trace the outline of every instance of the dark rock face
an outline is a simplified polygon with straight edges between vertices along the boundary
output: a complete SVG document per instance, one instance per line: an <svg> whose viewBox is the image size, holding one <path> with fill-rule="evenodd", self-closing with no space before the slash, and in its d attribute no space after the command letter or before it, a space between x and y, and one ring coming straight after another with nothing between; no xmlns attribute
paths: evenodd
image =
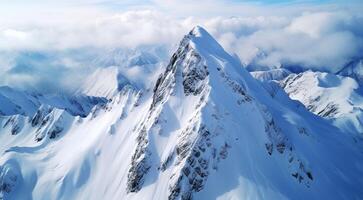
<svg viewBox="0 0 363 200"><path fill-rule="evenodd" d="M308 187L310 187L310 181L313 181L313 177L312 173L308 170L306 168L303 162L299 160L298 161L298 169L296 169L296 171L291 174L294 178L296 178L299 183L303 183Z"/></svg>
<svg viewBox="0 0 363 200"><path fill-rule="evenodd" d="M272 155L273 151L273 146L274 148L273 143L266 143L265 146L267 151L269 155Z"/></svg>
<svg viewBox="0 0 363 200"><path fill-rule="evenodd" d="M18 134L21 130L21 126L20 128L16 123L12 128L11 130L11 134L14 135Z"/></svg>
<svg viewBox="0 0 363 200"><path fill-rule="evenodd" d="M140 125L134 128L134 132L138 134L137 139L137 145L131 161L131 166L128 172L127 191L130 192L138 192L142 187L144 179L150 168L149 158L151 154L148 148L149 141L148 134L151 127L157 123L157 118L160 114L163 105L167 99L170 94L172 89L172 85L174 81L173 72L166 70L163 75L161 75L157 81L156 85L154 89L153 101L146 117L141 123ZM167 67L170 70L170 66Z"/></svg>
<svg viewBox="0 0 363 200"><path fill-rule="evenodd" d="M307 166L304 163L295 152L293 146L283 132L278 126L272 116L267 110L263 110L262 113L265 118L266 122L265 127L265 131L267 134L269 142L265 144L266 150L270 157L272 156L275 148L281 157L282 156L287 157L287 160L292 177L296 178L299 183L303 183L306 187L310 187L310 182L313 181L313 176L311 170L308 170ZM307 135L307 131L306 128L300 127L295 131L299 134Z"/></svg>
<svg viewBox="0 0 363 200"><path fill-rule="evenodd" d="M187 56L186 65L183 69L183 74L182 72L184 91L185 95L197 95L201 93L205 86L205 84L203 80L205 80L209 73L208 74L207 66L203 65L202 60L202 59L198 54L193 51L189 51Z"/></svg>
<svg viewBox="0 0 363 200"><path fill-rule="evenodd" d="M171 64L169 64L165 72L158 79L153 91L154 91L153 100L147 115L146 117L138 127L135 127L134 132L138 134L137 139L137 145L131 161L131 166L128 172L127 191L130 192L138 192L142 187L144 179L150 168L149 158L151 154L148 148L149 141L148 137L148 133L150 129L157 122L157 118L160 114L163 105L172 91L175 80L174 73L176 68Z"/></svg>
<svg viewBox="0 0 363 200"><path fill-rule="evenodd" d="M339 113L339 110L337 105L332 103L329 103L326 107L318 112L318 115L324 117L332 117Z"/></svg>
<svg viewBox="0 0 363 200"><path fill-rule="evenodd" d="M273 116L270 116L266 118L265 131L270 141L270 142L266 144L266 148L269 154L271 155L273 151L273 149L275 149L281 154L283 154L288 145L289 146L287 138L283 135L280 128L276 125L274 119L271 117Z"/></svg>
<svg viewBox="0 0 363 200"><path fill-rule="evenodd" d="M46 131L44 130L46 127L49 121L53 120L53 116L54 117L52 112L49 113L45 116L44 117L41 122L41 123L36 132L35 140L38 142L42 140L46 135Z"/></svg>
<svg viewBox="0 0 363 200"><path fill-rule="evenodd" d="M56 138L56 136L57 138L59 134L63 131L63 127L57 126L57 125L47 134L49 134L49 138L52 139Z"/></svg>
<svg viewBox="0 0 363 200"><path fill-rule="evenodd" d="M9 168L0 166L0 199L3 199L8 194L13 191L14 186L15 187L18 180L18 178L16 174Z"/></svg>
<svg viewBox="0 0 363 200"><path fill-rule="evenodd" d="M166 160L164 160L161 164L161 165L158 169L162 171L164 171L170 166L172 161L173 161L174 156L174 152L170 154L169 155Z"/></svg>
<svg viewBox="0 0 363 200"><path fill-rule="evenodd" d="M280 83L281 87L284 88L292 84L297 80L303 76L303 75L301 72L300 74L294 75L293 74L289 76L284 80L281 82Z"/></svg>
<svg viewBox="0 0 363 200"><path fill-rule="evenodd" d="M174 184L169 186L169 200L180 199L192 199L194 192L198 192L203 189L209 175L211 169L217 170L217 165L222 159L226 159L228 155L228 149L232 147L226 143L220 147L213 146L212 141L216 135L208 130L207 126L202 124L198 129L192 121L189 127L181 133L175 152L177 159L175 166L181 170L171 175L171 180L174 180Z"/></svg>
<svg viewBox="0 0 363 200"><path fill-rule="evenodd" d="M181 140L176 149L176 154L178 158L178 165L182 165L181 172L178 174L173 174L172 177L176 175L177 179L175 183L169 187L170 192L169 199L177 199L180 195L181 199L192 199L192 193L202 190L205 183L207 179L209 172L209 162L208 155L205 155L206 149L211 146L210 141L211 134L204 126L199 129L200 130L196 133L201 135L194 147L190 138L194 128L191 129L189 128L182 133Z"/></svg>
<svg viewBox="0 0 363 200"><path fill-rule="evenodd" d="M10 131L12 135L17 135L23 128L24 124L24 120L23 116L13 116L11 117L4 123L3 128L5 128L9 126L11 127Z"/></svg>
<svg viewBox="0 0 363 200"><path fill-rule="evenodd" d="M50 107L45 106L47 107L43 107L39 109L31 120L31 123L33 127L37 126L42 123L43 124L47 115L54 109Z"/></svg>
<svg viewBox="0 0 363 200"><path fill-rule="evenodd" d="M193 37L192 32L183 38L176 53L174 53L167 67L165 72L160 76L155 85L154 90L153 104L159 102L164 95L168 92L170 92L171 88L175 85L176 75L181 72L182 76L182 81L184 92L186 96L191 95L196 95L200 94L205 86L205 81L209 73L206 65L201 56L191 47L190 42L190 38Z"/></svg>
<svg viewBox="0 0 363 200"><path fill-rule="evenodd" d="M157 81L153 90L154 94L153 97L153 101L150 110L152 110L159 104L163 104L166 99L166 98L171 92L175 83L176 59L177 60L178 59L177 54L176 52L172 57L168 66L163 74L161 74Z"/></svg>
<svg viewBox="0 0 363 200"><path fill-rule="evenodd" d="M137 138L137 147L133 156L132 157L131 166L128 173L128 177L127 188L128 192L138 192L141 188L144 181L144 177L149 170L151 166L148 162L148 157L150 154L147 149L148 141L147 136L147 132L144 127L140 132L138 137Z"/></svg>
<svg viewBox="0 0 363 200"><path fill-rule="evenodd" d="M197 95L201 94L206 84L206 79L208 75L207 66L204 65L201 57L190 45L190 37L192 37L191 33L183 38L176 53L172 57L165 71L158 79L153 90L153 100L146 118L136 130L138 134L137 141L137 146L131 162L132 164L129 170L127 188L129 192L136 192L141 189L145 176L150 168L149 158L151 153L148 149L149 140L148 139L149 130L157 123L157 119L161 112L164 104L172 93L177 80L177 76L181 75L184 94L187 96L192 95ZM165 169L168 163L161 166L161 169ZM197 181L193 184L197 185L201 181Z"/></svg>
<svg viewBox="0 0 363 200"><path fill-rule="evenodd" d="M56 114L55 110L51 109L48 110L45 111L47 112L39 112L39 116L41 116L42 117L38 120L42 119L42 120L38 122L35 138L35 141L39 142L42 141L48 135L49 139L53 139L57 138L64 129L65 116L69 114L65 111L60 111L61 113Z"/></svg>

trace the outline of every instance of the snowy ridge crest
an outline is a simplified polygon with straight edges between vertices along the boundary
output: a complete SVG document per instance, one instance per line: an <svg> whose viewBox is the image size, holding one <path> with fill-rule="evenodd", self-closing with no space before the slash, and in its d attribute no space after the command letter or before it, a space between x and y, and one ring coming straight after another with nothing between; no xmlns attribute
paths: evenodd
<svg viewBox="0 0 363 200"><path fill-rule="evenodd" d="M166 66L152 68L133 66L129 68L115 67L104 68L93 75L78 92L98 97L85 97L73 104L68 101L56 101L26 110L27 115L22 115L15 105L10 103L9 91L3 92L0 101L9 103L9 109L0 108L10 114L0 117L0 199L209 199L360 199L363 195L361 188L363 184L360 178L363 173L361 148L328 121L307 111L302 105L292 101L278 84L268 86L270 79L284 78L287 74L276 71L271 74L262 73L258 76L264 80L263 84L256 80L201 27L196 27L186 35ZM82 115L76 115L70 111L78 111L83 109ZM28 102L17 101L20 105L32 105ZM158 73L149 77L148 70ZM147 84L138 84L141 79ZM287 85L293 81L285 81Z"/></svg>
<svg viewBox="0 0 363 200"><path fill-rule="evenodd" d="M196 109L201 107L207 91L208 75L207 67L204 63L201 56L193 48L190 41L193 36L193 30L189 35L185 36L180 45L176 53L172 57L164 73L160 75L153 90L154 93L152 99L153 99L147 116L138 129L139 134L137 138L137 147L132 159L132 165L129 171L128 180L128 192L136 192L140 190L142 186L144 177L150 168L151 166L149 159L151 152L148 150L149 146L149 135L153 128L159 125L159 119L161 116L164 108L164 104L168 101L170 96L182 95L178 97L184 99L191 95L196 96L201 96L201 102L198 102ZM178 91L182 87L182 91Z"/></svg>

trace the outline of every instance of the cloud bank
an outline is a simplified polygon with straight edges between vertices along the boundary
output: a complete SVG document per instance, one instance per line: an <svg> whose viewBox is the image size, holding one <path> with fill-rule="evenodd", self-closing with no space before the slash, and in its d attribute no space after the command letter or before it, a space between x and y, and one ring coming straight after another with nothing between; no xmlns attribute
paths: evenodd
<svg viewBox="0 0 363 200"><path fill-rule="evenodd" d="M22 88L31 87L49 91L59 90L63 88L71 89L77 86L88 73L98 65L93 62L93 58L109 56L112 49L141 49L152 46L162 46L168 49L173 49L183 35L196 25L202 25L217 39L228 52L237 54L245 66L250 64L273 67L278 67L282 65L294 65L311 69L318 69L334 72L340 69L351 60L363 57L363 16L354 9L327 6L323 7L300 6L291 9L297 12L285 11L287 7L273 7L273 11L259 7L247 6L253 8L254 13L249 16L245 14L233 16L224 15L208 16L192 15L184 16L174 15L163 11L165 5L155 9L140 9L125 11L106 11L92 8L86 11L74 6L61 16L56 14L44 19L43 14L33 15L25 20L25 16L11 17L0 19L0 85L8 85ZM232 6L231 13L246 7ZM201 9L202 3L188 7L192 9ZM174 8L179 6L179 1L170 1ZM163 5L163 1L157 0L155 4ZM216 10L215 6L211 5L210 10Z"/></svg>

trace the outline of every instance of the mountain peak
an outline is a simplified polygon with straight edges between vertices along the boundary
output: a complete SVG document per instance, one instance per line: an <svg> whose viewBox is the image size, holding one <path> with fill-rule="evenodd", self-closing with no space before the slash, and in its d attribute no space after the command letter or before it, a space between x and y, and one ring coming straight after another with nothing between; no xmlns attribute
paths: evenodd
<svg viewBox="0 0 363 200"><path fill-rule="evenodd" d="M191 43L193 48L198 50L199 53L207 52L210 54L215 54L219 52L224 52L225 51L221 45L216 41L210 33L200 26L195 26L184 39L188 39Z"/></svg>
<svg viewBox="0 0 363 200"><path fill-rule="evenodd" d="M190 32L190 34L195 36L198 37L209 36L210 38L210 34L202 27L198 25L194 27Z"/></svg>
<svg viewBox="0 0 363 200"><path fill-rule="evenodd" d="M199 57L193 59L199 61L199 66L198 71L208 71L208 73L215 74L210 76L214 79L222 74L227 73L231 77L239 79L242 78L246 80L250 80L253 79L248 73L242 66L238 58L232 56L227 52L225 50L207 30L200 26L196 26L186 35L180 43L179 48L175 55L173 56L172 61L177 57L186 58L181 54L194 55L191 57ZM188 69L183 69L184 72L188 71ZM190 59L188 56L186 60Z"/></svg>
<svg viewBox="0 0 363 200"><path fill-rule="evenodd" d="M363 175L361 146L334 126L328 121L313 115L288 97L277 84L259 83L249 74L234 57L225 52L207 31L197 26L185 36L167 66L162 66L159 77L140 72L149 66L113 66L101 69L95 72L80 92L93 96L101 96L98 101L88 97L84 100L51 99L54 104L37 105L34 117L25 117L20 115L0 116L0 199L166 199L170 200L185 199L260 199L266 197L273 199L362 199L362 180L358 178ZM17 108L15 104L22 103L25 98L0 89L0 108ZM324 80L340 83L330 77L320 76L329 91L333 87ZM66 113L70 107L83 113L77 116ZM303 96L311 91L310 87L299 95ZM145 83L149 87L135 87ZM35 96L41 100L47 97ZM149 70L157 72L154 67ZM340 87L339 91L348 89Z"/></svg>

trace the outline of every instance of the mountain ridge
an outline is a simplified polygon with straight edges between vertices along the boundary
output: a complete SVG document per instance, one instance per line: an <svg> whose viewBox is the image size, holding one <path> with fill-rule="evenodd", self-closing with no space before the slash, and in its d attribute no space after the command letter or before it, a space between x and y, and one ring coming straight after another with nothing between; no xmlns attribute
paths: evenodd
<svg viewBox="0 0 363 200"><path fill-rule="evenodd" d="M127 81L123 84L112 85L111 91L94 96L106 96L108 100L105 104L96 104L86 116L73 116L56 109L42 107L38 117L24 119L23 129L13 136L7 123L15 127L19 124L9 116L0 117L0 141L6 141L0 145L1 154L0 161L0 193L4 199L154 199L228 199L232 198L261 199L268 197L272 199L309 199L327 198L334 199L363 197L361 189L363 181L357 177L363 173L360 161L363 157L359 148L345 135L328 121L312 114L299 104L291 100L281 88L262 84L253 78L240 64L237 59L227 53L203 27L195 27L182 40L178 48L161 74L152 81L152 87L134 87L134 81ZM113 79L125 72L111 67ZM34 123L25 122L31 119Z"/></svg>

